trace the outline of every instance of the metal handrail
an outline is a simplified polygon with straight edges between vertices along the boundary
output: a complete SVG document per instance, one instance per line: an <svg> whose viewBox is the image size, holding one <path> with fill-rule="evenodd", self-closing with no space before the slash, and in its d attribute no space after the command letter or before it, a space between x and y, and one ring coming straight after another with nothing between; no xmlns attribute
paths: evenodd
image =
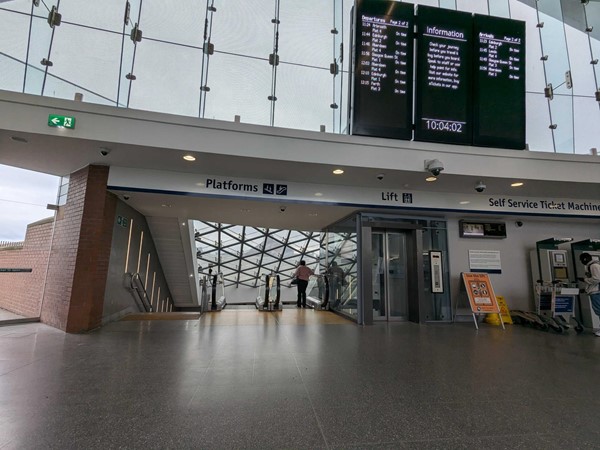
<svg viewBox="0 0 600 450"><path fill-rule="evenodd" d="M145 312L154 312L153 307L150 301L143 282L142 281L139 273L132 273L130 280L130 287L132 291L136 293L141 304Z"/></svg>

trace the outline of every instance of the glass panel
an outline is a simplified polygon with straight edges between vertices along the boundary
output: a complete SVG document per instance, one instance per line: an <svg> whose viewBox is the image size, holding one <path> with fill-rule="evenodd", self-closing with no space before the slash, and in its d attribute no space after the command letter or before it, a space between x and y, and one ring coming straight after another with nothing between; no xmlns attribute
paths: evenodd
<svg viewBox="0 0 600 450"><path fill-rule="evenodd" d="M60 5L60 11L63 23L61 27L66 23L72 23L114 31L121 33L123 26L125 11L125 0L104 0L96 2L86 2L84 6L80 0L61 0ZM98 48L98 45L93 48Z"/></svg>
<svg viewBox="0 0 600 450"><path fill-rule="evenodd" d="M275 0L227 0L223 5L219 6L213 18L212 41L215 46L215 52L226 52L263 58L267 58L273 49L273 25L271 21L275 16Z"/></svg>
<svg viewBox="0 0 600 450"><path fill-rule="evenodd" d="M416 0L410 3L414 3L416 5L424 5L428 6L439 7L439 0Z"/></svg>
<svg viewBox="0 0 600 450"><path fill-rule="evenodd" d="M119 58L121 46L121 35L65 24L61 24L60 33L56 33L54 38L52 56L53 66L49 68L48 73L61 79L69 81L82 87L88 92L104 99L102 103L116 103L118 75L119 71ZM90 101L89 96L85 95L83 100ZM51 92L47 90L47 95L54 96ZM101 46L96 44L102 42Z"/></svg>
<svg viewBox="0 0 600 450"><path fill-rule="evenodd" d="M332 86L330 71L305 67L283 64L278 67L277 78L277 99L275 113L275 126L282 127L319 131L321 125L326 125L327 130L331 131L332 117L333 113L330 107Z"/></svg>
<svg viewBox="0 0 600 450"><path fill-rule="evenodd" d="M335 61L338 65L338 69L339 73L335 76L332 75L332 86L333 90L331 98L333 103L338 104L338 109L333 110L333 120L332 131L335 133L341 133L341 107L346 102L342 98L342 91L344 82L343 67L344 63L343 46L341 46L344 32L344 23L347 19L343 17L344 11L342 0L333 0L333 22L331 28L337 30L337 34L331 34L332 44L331 62Z"/></svg>
<svg viewBox="0 0 600 450"><path fill-rule="evenodd" d="M389 310L389 315L393 317L404 318L408 318L408 302L407 258L406 239L406 234L402 233L387 233L387 261L386 261Z"/></svg>
<svg viewBox="0 0 600 450"><path fill-rule="evenodd" d="M27 45L30 17L0 10L0 22L5 27L2 39L0 39L0 89L21 92L23 88L23 83L25 71L25 64L27 49Z"/></svg>
<svg viewBox="0 0 600 450"><path fill-rule="evenodd" d="M510 8L508 0L488 0L489 11L489 15L508 18L510 17Z"/></svg>
<svg viewBox="0 0 600 450"><path fill-rule="evenodd" d="M554 151L554 145L551 130L549 129L550 121L548 102L543 94L526 93L526 100L527 121L526 134L526 141L529 146L529 150L552 152Z"/></svg>
<svg viewBox="0 0 600 450"><path fill-rule="evenodd" d="M587 34L580 30L575 29L565 24L565 29L569 46L569 55L572 75L573 85L572 91L573 95L580 95L593 97L595 89L595 80L594 76L593 65L589 64L590 60L590 52L588 38Z"/></svg>
<svg viewBox="0 0 600 450"><path fill-rule="evenodd" d="M332 263L336 262L338 267L342 270L345 275L340 301L332 303L332 308L356 320L357 316L358 285L357 258L357 239L355 219L350 219L342 224L337 225L328 230L326 238L321 248L322 252L320 257L323 272L326 267L331 267Z"/></svg>
<svg viewBox="0 0 600 450"><path fill-rule="evenodd" d="M560 4L560 0L547 0L538 3L539 17L539 21L544 23L543 27L539 28L541 36L544 55L548 57L544 64L547 82L553 84L555 94L564 94L568 92L565 82L565 73L570 69L564 28L562 20L562 14Z"/></svg>
<svg viewBox="0 0 600 450"><path fill-rule="evenodd" d="M489 15L488 6L488 2L480 0L456 0L456 5L458 10L463 11L471 12L484 15Z"/></svg>
<svg viewBox="0 0 600 450"><path fill-rule="evenodd" d="M202 47L203 41L204 24L206 13L206 2L195 0L179 0L175 2L145 2L142 9L140 23L144 25L142 28L144 37L200 47ZM217 13L218 15L225 6L219 6L217 1Z"/></svg>
<svg viewBox="0 0 600 450"><path fill-rule="evenodd" d="M456 10L456 0L439 0L439 7L454 10Z"/></svg>
<svg viewBox="0 0 600 450"><path fill-rule="evenodd" d="M600 126L600 110L598 102L593 98L582 98L574 97L575 117L574 123L575 129L575 153L584 154L589 154L591 148L600 149L600 133L597 131Z"/></svg>
<svg viewBox="0 0 600 450"><path fill-rule="evenodd" d="M137 78L132 84L130 102L129 107L197 117L198 111L200 76L200 71L195 63L201 61L201 50L145 40L138 44L135 63L135 73ZM157 64L161 65L160 70L156 70Z"/></svg>
<svg viewBox="0 0 600 450"><path fill-rule="evenodd" d="M553 123L557 125L556 129L553 130L555 147L555 151L559 153L574 153L573 120L573 96L555 95L553 100L550 103Z"/></svg>
<svg viewBox="0 0 600 450"><path fill-rule="evenodd" d="M271 68L266 61L215 53L210 62L210 70L208 80L208 85L211 89L206 98L206 107L205 118L232 121L235 115L241 115L241 122L264 125L268 125L270 121L270 104L269 100L271 81Z"/></svg>
<svg viewBox="0 0 600 450"><path fill-rule="evenodd" d="M590 43L589 43L593 57L589 60L600 60L600 2L590 2L585 7L587 21L588 25L593 27L593 31L589 33L590 37ZM596 64L593 68L596 75L596 87L600 89L600 65Z"/></svg>
<svg viewBox="0 0 600 450"><path fill-rule="evenodd" d="M0 8L30 14L32 7L32 0L18 0L8 1L4 0L4 2L0 2Z"/></svg>
<svg viewBox="0 0 600 450"><path fill-rule="evenodd" d="M29 66L26 71L25 87L24 92L31 94L42 95L42 91L44 78L43 74L46 68L41 63L42 59L47 59L49 51L52 34L52 29L48 24L46 19L33 18L32 24L32 28L28 58L27 62ZM43 72L41 75L40 70Z"/></svg>
<svg viewBox="0 0 600 450"><path fill-rule="evenodd" d="M76 93L84 93L84 102L108 105L114 105L114 101L99 96L94 93L76 85L55 77L49 74L46 78L44 92L44 96L73 100Z"/></svg>
<svg viewBox="0 0 600 450"><path fill-rule="evenodd" d="M371 263L372 278L373 319L384 318L387 316L386 310L385 270L385 263L384 259L385 255L384 248L384 233L372 233L372 265Z"/></svg>
<svg viewBox="0 0 600 450"><path fill-rule="evenodd" d="M130 9L129 20L125 27L122 39L122 45L121 66L118 85L118 106L129 107L129 96L133 81L127 78L130 73L135 77L134 66L134 55L136 51L136 45L130 38L132 30L137 22L139 24L141 4L141 0L130 0Z"/></svg>
<svg viewBox="0 0 600 450"><path fill-rule="evenodd" d="M546 83L543 63L540 59L542 55L538 28L536 28L537 20L536 10L516 0L510 0L510 4L511 18L527 22L526 23L526 91L543 93ZM538 112L527 109L528 119Z"/></svg>
<svg viewBox="0 0 600 450"><path fill-rule="evenodd" d="M331 32L333 17L332 7L325 7L323 0L304 0L300 2L296 0L281 0L280 7L280 29L279 54L282 61L327 68L332 61L331 54Z"/></svg>

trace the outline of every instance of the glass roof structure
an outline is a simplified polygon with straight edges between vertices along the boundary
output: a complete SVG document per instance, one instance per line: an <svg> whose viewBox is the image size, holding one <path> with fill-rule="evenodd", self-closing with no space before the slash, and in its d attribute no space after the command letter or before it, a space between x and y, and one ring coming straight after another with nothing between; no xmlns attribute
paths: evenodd
<svg viewBox="0 0 600 450"><path fill-rule="evenodd" d="M351 0L183 0L173 1L107 0L92 2L73 0L1 0L0 19L3 32L0 42L0 89L68 99L83 96L83 101L101 104L203 118L344 134L348 128L348 100ZM600 124L600 2L592 0L417 0L413 3L523 20L527 25L527 143L530 150L586 154L600 146L600 135L595 131ZM546 94L549 84L553 89L552 99ZM572 83L566 82L568 72Z"/></svg>
<svg viewBox="0 0 600 450"><path fill-rule="evenodd" d="M282 283L288 284L301 259L305 260L309 267L318 267L320 254L325 233L273 229L195 221L195 236L199 273L205 275L222 273L226 287L232 286L236 287L243 286L255 288L265 275L272 273L280 275Z"/></svg>

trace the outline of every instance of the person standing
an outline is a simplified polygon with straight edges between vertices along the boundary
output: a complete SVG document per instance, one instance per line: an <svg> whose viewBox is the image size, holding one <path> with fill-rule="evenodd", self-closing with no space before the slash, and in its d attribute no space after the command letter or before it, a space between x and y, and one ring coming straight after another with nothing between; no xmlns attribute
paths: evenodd
<svg viewBox="0 0 600 450"><path fill-rule="evenodd" d="M309 277L314 274L313 270L306 266L305 260L301 260L295 272L295 276L297 280L297 307L300 308L301 307L306 308L306 291L308 284Z"/></svg>
<svg viewBox="0 0 600 450"><path fill-rule="evenodd" d="M585 252L580 255L580 262L586 266L586 276L583 278L578 278L578 280L585 283L585 293L589 295L592 307L596 315L600 317L600 262L592 259L592 257L589 253ZM595 332L595 336L600 337L600 329Z"/></svg>

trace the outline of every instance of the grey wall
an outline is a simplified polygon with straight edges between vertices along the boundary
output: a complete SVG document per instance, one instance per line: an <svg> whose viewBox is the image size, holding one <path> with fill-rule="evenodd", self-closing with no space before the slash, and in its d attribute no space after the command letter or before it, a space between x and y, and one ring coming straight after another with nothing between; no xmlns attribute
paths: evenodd
<svg viewBox="0 0 600 450"><path fill-rule="evenodd" d="M468 250L491 250L500 251L502 270L502 274L491 274L490 278L496 295L501 295L505 297L509 308L531 310L535 307L529 254L531 250L535 249L535 243L540 240L555 237L572 237L575 242L586 239L600 239L600 225L595 221L582 222L559 220L551 218L542 219L522 218L495 219L488 217L480 217L477 219L506 221L507 229L507 239L485 239L463 238L459 237L458 219L448 219L448 229L451 283L453 303L457 301L460 284L460 272L469 272L468 255ZM522 227L516 227L515 220L520 220L524 223Z"/></svg>
<svg viewBox="0 0 600 450"><path fill-rule="evenodd" d="M172 309L171 295L162 270L151 234L145 217L122 201L118 199L113 230L113 236L103 313L103 324L117 320L124 315L133 312L140 312L129 287L129 277L126 272L132 273L139 272L142 280L146 285L146 290L156 311L167 311ZM127 227L119 223L119 218L126 218Z"/></svg>

